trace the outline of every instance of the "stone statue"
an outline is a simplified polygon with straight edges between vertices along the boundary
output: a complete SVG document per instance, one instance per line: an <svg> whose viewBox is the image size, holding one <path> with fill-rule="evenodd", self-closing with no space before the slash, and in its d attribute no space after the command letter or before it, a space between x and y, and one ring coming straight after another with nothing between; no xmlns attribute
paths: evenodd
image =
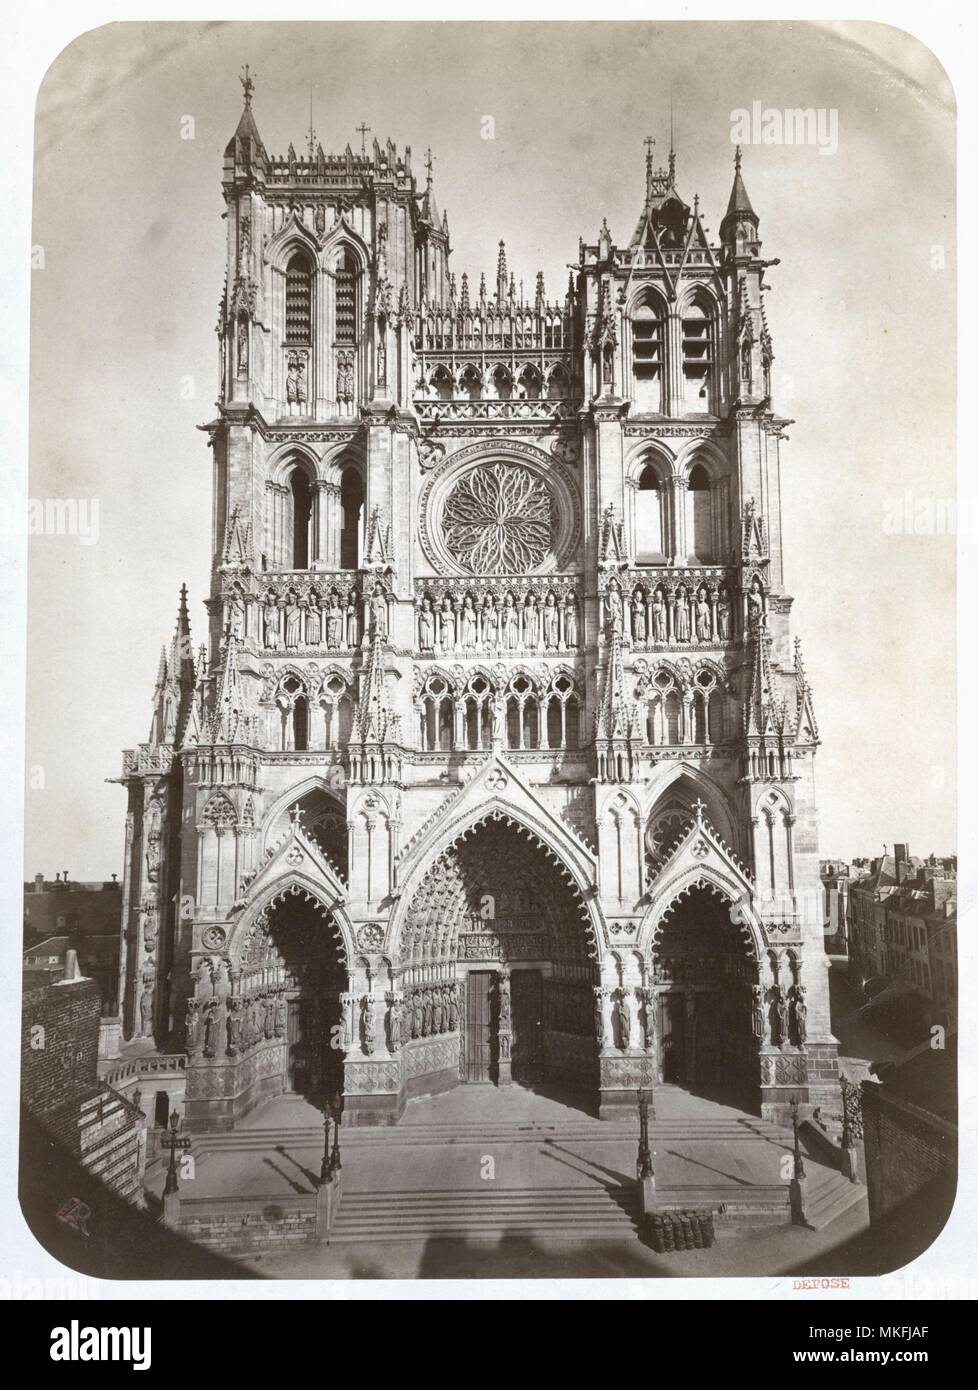
<svg viewBox="0 0 978 1390"><path fill-rule="evenodd" d="M301 625L302 611L293 592L289 593L287 600L285 614L285 644L287 648L292 649L298 648L301 644Z"/></svg>
<svg viewBox="0 0 978 1390"><path fill-rule="evenodd" d="M362 1047L364 1054L369 1056L373 1053L375 1044L375 1024L373 1004L373 996L365 995L361 1001Z"/></svg>
<svg viewBox="0 0 978 1390"><path fill-rule="evenodd" d="M499 639L499 613L495 606L492 593L486 595L483 606L482 627L483 641L490 650L495 648Z"/></svg>
<svg viewBox="0 0 978 1390"><path fill-rule="evenodd" d="M239 320L237 339L238 361L238 375L242 376L247 375L249 360L249 350L248 325L246 319Z"/></svg>
<svg viewBox="0 0 978 1390"><path fill-rule="evenodd" d="M447 595L443 598L440 608L438 617L439 621L439 642L443 652L449 652L454 645L454 617L450 600Z"/></svg>
<svg viewBox="0 0 978 1390"><path fill-rule="evenodd" d="M621 595L617 585L611 585L608 590L606 596L606 608L608 616L608 624L611 629L621 631L622 625L622 616L623 612Z"/></svg>
<svg viewBox="0 0 978 1390"><path fill-rule="evenodd" d="M510 980L508 976L500 975L497 984L499 1005L498 1026L500 1033L509 1031L512 1026Z"/></svg>
<svg viewBox="0 0 978 1390"><path fill-rule="evenodd" d="M342 640L344 614L338 598L334 593L331 597L327 615L327 645L329 649L335 650L339 648Z"/></svg>
<svg viewBox="0 0 978 1390"><path fill-rule="evenodd" d="M556 650L559 645L559 611L557 607L555 595L551 591L547 597L543 614L543 634L545 647L549 650Z"/></svg>
<svg viewBox="0 0 978 1390"><path fill-rule="evenodd" d="M477 645L477 632L476 615L471 596L467 594L464 600L461 618L462 636L462 648L470 653L475 650Z"/></svg>
<svg viewBox="0 0 978 1390"><path fill-rule="evenodd" d="M762 990L760 985L751 985L752 1030L754 1038L759 1042L763 1039L764 1027Z"/></svg>
<svg viewBox="0 0 978 1390"><path fill-rule="evenodd" d="M512 594L507 593L504 600L502 616L502 636L504 648L510 652L514 652L518 649L520 641L519 632L519 623Z"/></svg>
<svg viewBox="0 0 978 1390"><path fill-rule="evenodd" d="M459 1024L459 1010L456 985L452 984L449 988L448 1001L448 1028L451 1033L457 1031Z"/></svg>
<svg viewBox="0 0 978 1390"><path fill-rule="evenodd" d="M377 583L374 587L370 602L372 634L374 638L386 638L388 625L388 615L386 595L381 585Z"/></svg>
<svg viewBox="0 0 978 1390"><path fill-rule="evenodd" d="M232 999L229 1004L229 1010L226 1021L226 1056L235 1057L239 1050L241 1030L241 999Z"/></svg>
<svg viewBox="0 0 978 1390"><path fill-rule="evenodd" d="M185 1043L188 1054L195 1054L200 1044L200 1001L194 997L187 998L185 1022Z"/></svg>
<svg viewBox="0 0 978 1390"><path fill-rule="evenodd" d="M776 986L774 992L774 999L773 1004L774 1016L773 1021L776 1026L777 1037L771 1039L780 1046L784 1046L788 1042L787 1021L787 1002L784 989L780 986Z"/></svg>
<svg viewBox="0 0 978 1390"><path fill-rule="evenodd" d="M764 596L762 586L756 576L752 582L748 596L748 624L750 631L764 626Z"/></svg>
<svg viewBox="0 0 978 1390"><path fill-rule="evenodd" d="M795 988L793 1005L796 1044L804 1047L807 1037L807 1004L805 998L805 988L799 985Z"/></svg>
<svg viewBox="0 0 978 1390"><path fill-rule="evenodd" d="M347 597L345 614L346 624L346 645L352 649L357 646L359 639L359 628L356 603L352 593Z"/></svg>
<svg viewBox="0 0 978 1390"><path fill-rule="evenodd" d="M621 1044L622 1050L628 1050L631 1045L631 1032L632 1018L631 1009L629 1005L627 992L622 988L619 998L619 1021Z"/></svg>
<svg viewBox="0 0 978 1390"><path fill-rule="evenodd" d="M264 1026L264 1036L266 1040L272 1039L275 1034L275 999L266 999L265 1003Z"/></svg>
<svg viewBox="0 0 978 1390"><path fill-rule="evenodd" d="M709 641L712 634L711 611L705 588L701 588L698 595L696 606L696 627L697 639L701 641Z"/></svg>
<svg viewBox="0 0 978 1390"><path fill-rule="evenodd" d="M665 600L662 589L656 589L651 603L653 639L657 643L664 644L667 640L667 613Z"/></svg>
<svg viewBox="0 0 978 1390"><path fill-rule="evenodd" d="M433 613L430 599L426 597L422 601L419 617L419 647L422 652L433 652L435 645L435 618Z"/></svg>
<svg viewBox="0 0 978 1390"><path fill-rule="evenodd" d="M647 623L646 606L641 592L635 592L632 604L632 632L633 640L637 643L645 643L647 636Z"/></svg>
<svg viewBox="0 0 978 1390"><path fill-rule="evenodd" d="M354 1005L353 996L345 992L341 997L341 1012L342 1030L344 1050L348 1050L352 1047L354 1039L353 1009Z"/></svg>
<svg viewBox="0 0 978 1390"><path fill-rule="evenodd" d="M264 609L265 623L265 644L268 648L277 649L279 645L280 625L280 615L277 601L273 596L268 599Z"/></svg>
<svg viewBox="0 0 978 1390"><path fill-rule="evenodd" d="M390 1050L393 1054L399 1052L401 1045L401 1005L397 996L392 994L390 1003L389 1018Z"/></svg>
<svg viewBox="0 0 978 1390"><path fill-rule="evenodd" d="M205 1057L212 1058L217 1054L217 1035L219 1006L216 1000L211 999L205 1006L204 1035L204 1046L203 1051Z"/></svg>
<svg viewBox="0 0 978 1390"><path fill-rule="evenodd" d="M720 592L718 607L718 632L720 640L729 640L732 635L732 609L727 589L723 588Z"/></svg>
<svg viewBox="0 0 978 1390"><path fill-rule="evenodd" d="M274 1034L277 1039L286 1036L288 1005L284 994L280 993L275 996L274 1007Z"/></svg>
<svg viewBox="0 0 978 1390"><path fill-rule="evenodd" d="M527 596L524 606L524 647L531 651L536 651L540 647L541 633L540 613L535 597L532 593Z"/></svg>
<svg viewBox="0 0 978 1390"><path fill-rule="evenodd" d="M432 1018L433 1032L436 1036L444 1031L443 1027L444 1019L444 1001L442 989L438 987L433 992Z"/></svg>
<svg viewBox="0 0 978 1390"><path fill-rule="evenodd" d="M568 594L565 610L565 647L574 648L578 647L579 637L578 611L576 598L574 594Z"/></svg>
<svg viewBox="0 0 978 1390"><path fill-rule="evenodd" d="M421 999L418 990L414 989L411 995L411 1035L414 1040L422 1036L422 1028L423 1024Z"/></svg>
<svg viewBox="0 0 978 1390"><path fill-rule="evenodd" d="M154 987L152 981L147 981L140 996L139 1006L140 1012L141 1033L145 1036L150 1036L152 1032L152 1021L154 994Z"/></svg>
<svg viewBox="0 0 978 1390"><path fill-rule="evenodd" d="M678 642L688 642L690 638L690 607L688 597L684 587L680 586L676 596L675 623L675 637Z"/></svg>
<svg viewBox="0 0 978 1390"><path fill-rule="evenodd" d="M306 618L306 644L310 646L318 646L322 639L322 617L317 593L312 591L309 597Z"/></svg>

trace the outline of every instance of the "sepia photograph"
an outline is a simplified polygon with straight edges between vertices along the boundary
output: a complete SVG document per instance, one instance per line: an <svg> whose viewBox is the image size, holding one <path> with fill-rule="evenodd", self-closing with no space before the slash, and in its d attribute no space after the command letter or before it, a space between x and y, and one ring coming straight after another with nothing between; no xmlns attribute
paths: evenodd
<svg viewBox="0 0 978 1390"><path fill-rule="evenodd" d="M178 1289L182 1281L311 1281L307 1298L376 1281L507 1281L529 1291L555 1280L625 1281L779 1280L802 1291L890 1274L926 1254L952 1215L958 1176L958 996L956 765L956 96L939 56L902 27L853 20L601 21L111 22L75 37L46 69L33 113L27 518L7 502L6 531L27 530L19 1202L34 1244L79 1278Z"/></svg>

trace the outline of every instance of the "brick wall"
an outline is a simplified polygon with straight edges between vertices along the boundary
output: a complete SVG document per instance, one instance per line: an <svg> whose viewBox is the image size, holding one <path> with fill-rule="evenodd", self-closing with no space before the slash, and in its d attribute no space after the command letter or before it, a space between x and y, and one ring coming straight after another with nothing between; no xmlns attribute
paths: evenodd
<svg viewBox="0 0 978 1390"><path fill-rule="evenodd" d="M70 984L54 984L31 990L24 994L22 1014L21 1075L22 1094L25 1105L38 1116L51 1115L93 1089L97 1083L98 1039L101 1009L99 988L95 981L84 980Z"/></svg>
<svg viewBox="0 0 978 1390"><path fill-rule="evenodd" d="M957 1127L936 1115L888 1093L885 1086L867 1082L862 1085L863 1118L866 1176L871 1221L876 1222L884 1215L939 1179L953 1185L956 1175Z"/></svg>

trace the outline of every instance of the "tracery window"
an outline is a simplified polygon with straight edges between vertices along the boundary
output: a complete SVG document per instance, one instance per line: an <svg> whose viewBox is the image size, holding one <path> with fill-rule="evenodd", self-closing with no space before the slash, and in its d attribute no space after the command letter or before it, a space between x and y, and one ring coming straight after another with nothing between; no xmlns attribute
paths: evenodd
<svg viewBox="0 0 978 1390"><path fill-rule="evenodd" d="M498 463L470 470L456 483L445 500L442 521L445 544L453 558L470 572L488 574L531 572L540 568L552 551L554 528L554 501L546 482L530 470L518 465Z"/></svg>

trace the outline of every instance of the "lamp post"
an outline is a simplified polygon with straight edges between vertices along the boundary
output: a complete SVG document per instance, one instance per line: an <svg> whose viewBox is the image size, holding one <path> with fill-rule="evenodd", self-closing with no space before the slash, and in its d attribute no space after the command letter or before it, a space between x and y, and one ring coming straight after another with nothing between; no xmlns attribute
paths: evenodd
<svg viewBox="0 0 978 1390"><path fill-rule="evenodd" d="M342 1109L342 1096L340 1092L335 1092L332 1104L333 1134L333 1142L328 1164L328 1170L331 1177L335 1177L342 1167L340 1154L339 1135L340 1121Z"/></svg>
<svg viewBox="0 0 978 1390"><path fill-rule="evenodd" d="M792 1119L794 1160L794 1177L797 1181L806 1177L801 1151L799 1132L799 1104L796 1096L792 1096L790 1104Z"/></svg>
<svg viewBox="0 0 978 1390"><path fill-rule="evenodd" d="M331 1175L330 1170L330 1111L328 1103L324 1107L323 1119L324 1137L324 1145L320 1171L320 1181L321 1185L329 1181Z"/></svg>
<svg viewBox="0 0 978 1390"><path fill-rule="evenodd" d="M640 1126L640 1132L637 1165L637 1176L639 1181L654 1178L654 1170L649 1140L649 1127L650 1105L649 1098L644 1088L639 1090L638 1103Z"/></svg>
<svg viewBox="0 0 978 1390"><path fill-rule="evenodd" d="M169 1121L169 1130L165 1135L163 1142L170 1150L169 1163L163 1193L164 1197L171 1196L177 1192L179 1187L175 1157L177 1149L186 1149L190 1147L191 1141L189 1136L179 1136L177 1132L180 1124L179 1116L174 1108Z"/></svg>

